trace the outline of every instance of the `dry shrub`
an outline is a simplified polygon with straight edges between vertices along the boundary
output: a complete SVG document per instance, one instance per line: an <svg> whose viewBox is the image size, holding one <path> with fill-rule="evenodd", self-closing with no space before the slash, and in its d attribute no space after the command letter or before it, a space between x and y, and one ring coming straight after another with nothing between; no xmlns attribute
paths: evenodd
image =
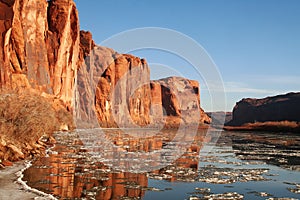
<svg viewBox="0 0 300 200"><path fill-rule="evenodd" d="M58 129L58 122L55 111L49 102L45 98L33 93L24 92L22 93L16 93L2 94L0 98L0 114L1 124L5 128L1 128L1 134L6 134L11 137L18 140L22 140L27 142L32 141L37 141L42 135L46 134L50 134L54 131ZM9 130L6 128L10 127Z"/></svg>
<svg viewBox="0 0 300 200"><path fill-rule="evenodd" d="M53 98L46 98L35 92L31 91L1 91L0 94L0 159L19 160L16 158L22 157L19 152L13 150L19 149L26 156L32 154L32 152L36 152L36 148L40 147L37 143L42 136L50 137L54 131L59 130L62 124L67 125L71 128L74 128L72 114L66 110L61 101L52 97ZM20 154L17 157L16 154Z"/></svg>
<svg viewBox="0 0 300 200"><path fill-rule="evenodd" d="M300 132L300 122L290 121L268 121L266 122L260 122L250 123L243 125L254 129L260 130L275 131L287 131L296 132Z"/></svg>

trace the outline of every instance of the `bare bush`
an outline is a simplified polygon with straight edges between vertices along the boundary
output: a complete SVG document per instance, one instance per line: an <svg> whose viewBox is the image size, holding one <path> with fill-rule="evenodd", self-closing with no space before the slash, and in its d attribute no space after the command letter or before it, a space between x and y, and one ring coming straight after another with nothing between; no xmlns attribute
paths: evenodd
<svg viewBox="0 0 300 200"><path fill-rule="evenodd" d="M71 113L66 110L60 101L54 98L46 98L37 93L30 91L23 91L19 92L11 91L2 91L0 94L0 159L6 159L14 161L32 154L32 152L38 153L35 149L42 147L37 143L42 136L50 137L54 131L59 130L61 125L64 124L73 129L74 127Z"/></svg>

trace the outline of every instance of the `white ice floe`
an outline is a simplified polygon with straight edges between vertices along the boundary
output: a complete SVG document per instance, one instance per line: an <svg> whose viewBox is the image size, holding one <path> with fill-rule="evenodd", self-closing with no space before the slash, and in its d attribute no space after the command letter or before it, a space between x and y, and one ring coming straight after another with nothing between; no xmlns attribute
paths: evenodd
<svg viewBox="0 0 300 200"><path fill-rule="evenodd" d="M21 185L24 189L33 193L39 195L39 197L35 197L35 200L58 200L53 195L47 194L43 192L36 189L32 188L27 185L25 181L22 180L24 176L23 174L25 170L32 166L32 163L29 161L25 161L25 167L16 173L16 174L18 178L16 182Z"/></svg>

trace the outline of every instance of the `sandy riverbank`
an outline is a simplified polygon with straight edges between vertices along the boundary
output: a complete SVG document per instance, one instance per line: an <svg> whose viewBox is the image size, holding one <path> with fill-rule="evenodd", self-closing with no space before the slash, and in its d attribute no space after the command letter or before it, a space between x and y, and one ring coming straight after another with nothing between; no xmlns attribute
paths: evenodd
<svg viewBox="0 0 300 200"><path fill-rule="evenodd" d="M19 162L15 162L13 166L9 167L0 170L0 199L3 200L20 200L18 199L27 200L34 200L32 199L38 200L42 200L51 199L51 198L40 195L37 194L39 193L34 193L34 191L30 191L30 190L25 188L22 184L17 181L20 176L18 173L19 172L23 169L26 168L26 164L23 160Z"/></svg>

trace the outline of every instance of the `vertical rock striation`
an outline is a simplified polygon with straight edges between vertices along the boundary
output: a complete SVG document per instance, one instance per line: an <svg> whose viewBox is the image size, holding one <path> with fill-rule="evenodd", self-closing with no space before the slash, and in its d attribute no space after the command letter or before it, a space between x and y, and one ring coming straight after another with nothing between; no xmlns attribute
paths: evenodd
<svg viewBox="0 0 300 200"><path fill-rule="evenodd" d="M78 15L74 1L64 0L53 0L49 2L36 0L17 0L13 1L4 0L0 0L0 86L12 88L33 88L46 93L55 95L64 101L67 106L71 106L73 98L73 91L78 63L79 47L79 26Z"/></svg>
<svg viewBox="0 0 300 200"><path fill-rule="evenodd" d="M149 123L149 119L150 103L151 99L149 81L150 83L150 72L146 60L138 58L134 56L126 54L122 54L117 56L113 62L105 70L100 79L97 86L96 99L96 108L99 119L102 121L102 116L108 117L104 121L111 122L114 120L119 126L128 126L133 127L136 125L145 125Z"/></svg>
<svg viewBox="0 0 300 200"><path fill-rule="evenodd" d="M80 37L79 32L80 32L78 15L76 7L74 2L69 0L53 0L49 2L48 15L48 20L49 28L47 36L47 41L49 64L50 70L51 85L53 90L53 94L60 97L62 99L67 103L71 103L73 99L75 83L75 79L77 75L77 71L79 60L79 51Z"/></svg>
<svg viewBox="0 0 300 200"><path fill-rule="evenodd" d="M93 42L92 41L88 42L89 33L85 32L81 32L82 39L80 40L86 42L84 45L82 42L82 50L81 55L85 55L85 62L82 63L78 72L78 86L77 95L79 104L77 105L77 109L81 111L77 113L77 118L88 123L94 122L97 117L101 127L120 127L124 126L129 127L133 127L150 124L150 108L151 98L149 81L150 83L150 73L146 60L138 58L134 56L126 54L120 54L111 49L104 47L96 46L88 53L86 45L90 46ZM96 112L96 117L92 114Z"/></svg>
<svg viewBox="0 0 300 200"><path fill-rule="evenodd" d="M99 120L101 127L139 127L163 121L164 115L178 123L182 120L188 122L193 121L182 116L193 117L189 112L193 109L200 109L199 82L176 78L171 78L150 83L150 72L146 60L127 54L120 54L109 48L97 46L93 42L91 33L79 30L79 23L77 10L75 4L72 0L53 0L49 1L31 0L0 0L0 88L31 89L49 94L62 100L67 108L73 108L77 109L76 118L81 120L82 124L85 122L97 125ZM77 102L75 106L74 99L75 89Z"/></svg>

